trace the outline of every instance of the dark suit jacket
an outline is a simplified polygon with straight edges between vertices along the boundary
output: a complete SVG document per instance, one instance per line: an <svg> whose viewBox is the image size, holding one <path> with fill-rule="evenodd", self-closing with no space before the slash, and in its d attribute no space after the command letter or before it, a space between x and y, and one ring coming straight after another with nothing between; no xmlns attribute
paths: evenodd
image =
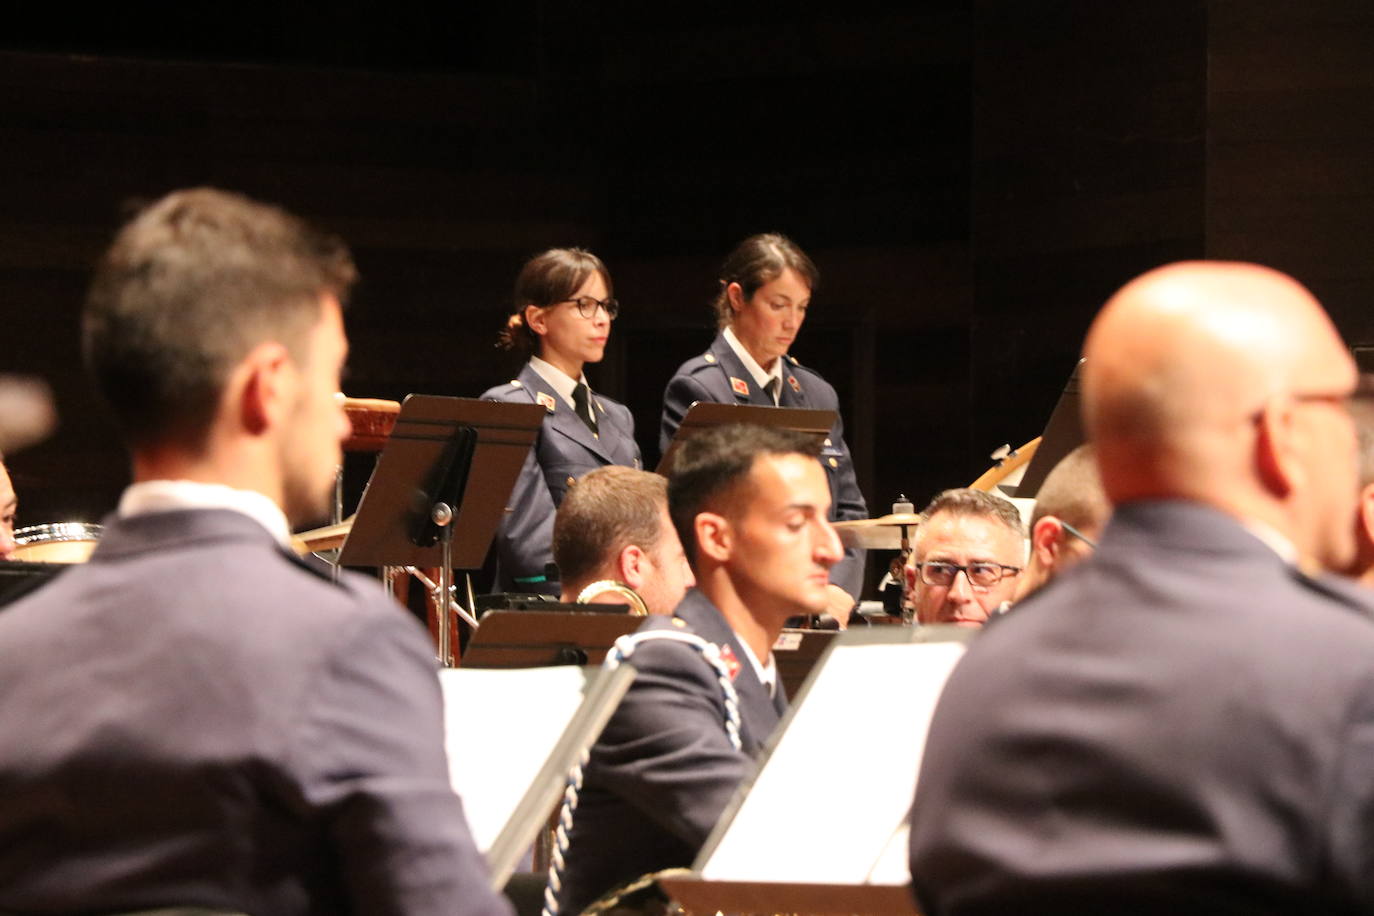
<svg viewBox="0 0 1374 916"><path fill-rule="evenodd" d="M559 593L556 583L545 580L545 566L552 561L552 535L554 515L571 483L593 469L611 464L640 468L640 451L635 441L632 416L626 406L594 392L592 398L598 413L598 434L594 434L533 367L526 364L516 379L486 391L481 398L510 403L543 403L548 413L507 504L507 512L496 538L499 564L498 588L503 591Z"/></svg>
<svg viewBox="0 0 1374 916"><path fill-rule="evenodd" d="M417 623L367 579L347 574L337 586L286 554L257 522L229 510L197 510L109 520L93 558L0 613L0 911L71 913L193 905L255 914L508 914L507 904L488 889L485 869L448 780L433 646Z"/></svg>
<svg viewBox="0 0 1374 916"><path fill-rule="evenodd" d="M713 667L693 648L668 640L643 643L626 661L636 669L637 677L593 749L575 817L560 899L562 913L575 914L610 889L642 875L676 866L689 867L787 706L781 683L772 699L756 677L739 641L712 602L695 589L689 590L672 617L649 616L640 631L682 627L723 648L729 646L740 666L733 682L739 695L742 751L736 751L726 735L724 698Z"/></svg>
<svg viewBox="0 0 1374 916"><path fill-rule="evenodd" d="M911 865L916 895L928 915L999 913L1202 913L1249 914L1374 912L1374 630L1365 596L1306 578L1229 517L1194 503L1152 502L1118 507L1096 555L990 626L973 642L942 693L921 769L912 822Z"/></svg>
<svg viewBox="0 0 1374 916"><path fill-rule="evenodd" d="M690 407L697 402L749 404L774 407L771 397L759 387L722 334L717 335L707 352L684 363L670 380L665 390L659 449L665 451ZM821 462L826 471L832 498L831 521L868 518L868 511L864 498L858 487L851 455L844 439L843 423L838 413L838 398L834 388L818 374L801 366L791 356L783 356L783 382L778 406L814 409L837 410L837 419L821 451ZM849 547L843 560L831 570L831 581L857 598L863 586L865 551ZM732 380L740 380L747 388L747 394L735 390Z"/></svg>

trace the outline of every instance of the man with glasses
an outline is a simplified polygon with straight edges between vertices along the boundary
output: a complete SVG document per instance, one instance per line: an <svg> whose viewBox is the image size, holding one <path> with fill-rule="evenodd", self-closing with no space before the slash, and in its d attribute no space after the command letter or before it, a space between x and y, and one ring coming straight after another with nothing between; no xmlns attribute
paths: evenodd
<svg viewBox="0 0 1374 916"><path fill-rule="evenodd" d="M1111 507L1103 490L1092 445L1084 444L1073 450L1055 465L1039 489L1031 522L1029 562L1017 585L1016 601L1022 600L1064 571L1092 554L1101 531L1110 515Z"/></svg>
<svg viewBox="0 0 1374 916"><path fill-rule="evenodd" d="M977 489L950 489L938 494L922 513L906 574L917 621L922 624L951 624L967 627L980 627L1013 598L1025 558L1024 530L1018 510L1009 501Z"/></svg>
<svg viewBox="0 0 1374 916"><path fill-rule="evenodd" d="M970 914L1374 913L1374 625L1368 596L1319 570L1344 568L1354 555L1355 433L1347 403L1356 389L1356 367L1329 318L1309 292L1290 277L1257 265L1198 261L1158 268L1129 283L1107 303L1087 334L1082 385L1084 420L1113 513L1093 557L971 642L942 692L928 735L913 810L909 861L916 896L926 916Z"/></svg>

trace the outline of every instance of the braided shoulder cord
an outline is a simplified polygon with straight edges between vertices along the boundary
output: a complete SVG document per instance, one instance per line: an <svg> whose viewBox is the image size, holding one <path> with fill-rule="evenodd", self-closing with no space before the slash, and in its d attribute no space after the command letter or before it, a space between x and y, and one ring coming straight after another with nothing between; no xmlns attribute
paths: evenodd
<svg viewBox="0 0 1374 916"><path fill-rule="evenodd" d="M625 635L617 639L602 665L602 670L613 671L644 642L655 640L671 640L683 643L698 651L714 670L723 695L725 710L725 729L731 745L737 750L742 749L738 695L718 646L694 634L675 630L652 630ZM578 762L570 770L557 822L541 916L559 916L558 897L573 820L584 778L584 769L589 760L589 752L584 749Z"/></svg>

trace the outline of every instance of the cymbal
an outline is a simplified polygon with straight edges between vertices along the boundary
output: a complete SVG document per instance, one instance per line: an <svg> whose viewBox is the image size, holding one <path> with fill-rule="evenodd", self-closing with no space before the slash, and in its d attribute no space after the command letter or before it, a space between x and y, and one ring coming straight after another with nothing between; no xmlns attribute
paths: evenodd
<svg viewBox="0 0 1374 916"><path fill-rule="evenodd" d="M900 550L904 533L908 540L921 519L918 513L900 513L887 515L876 518L844 521L833 523L845 547Z"/></svg>
<svg viewBox="0 0 1374 916"><path fill-rule="evenodd" d="M354 516L339 523L292 534L292 546L298 554L303 555L307 553L325 551L341 547L352 527Z"/></svg>

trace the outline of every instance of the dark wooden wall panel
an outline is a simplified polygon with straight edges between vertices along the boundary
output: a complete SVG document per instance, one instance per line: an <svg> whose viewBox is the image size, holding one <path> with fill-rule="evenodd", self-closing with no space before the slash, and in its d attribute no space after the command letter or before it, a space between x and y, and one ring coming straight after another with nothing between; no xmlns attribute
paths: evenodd
<svg viewBox="0 0 1374 916"><path fill-rule="evenodd" d="M1300 4L1211 0L1209 10L1208 150L1207 175L1207 250L1210 257L1260 261L1291 273L1317 293L1351 344L1374 343L1374 257L1374 81L1374 6L1360 0L1318 0Z"/></svg>
<svg viewBox="0 0 1374 916"><path fill-rule="evenodd" d="M1002 442L1018 444L1040 433L1077 359L1087 323L1106 298L1128 278L1162 262L1203 253L1206 21L1204 0L1167 0L1146 4L1102 4L1081 0L1034 0L1018 3L976 2L972 208L975 306L969 324L971 360L967 385L970 437L964 444L971 467L986 468L983 456Z"/></svg>

